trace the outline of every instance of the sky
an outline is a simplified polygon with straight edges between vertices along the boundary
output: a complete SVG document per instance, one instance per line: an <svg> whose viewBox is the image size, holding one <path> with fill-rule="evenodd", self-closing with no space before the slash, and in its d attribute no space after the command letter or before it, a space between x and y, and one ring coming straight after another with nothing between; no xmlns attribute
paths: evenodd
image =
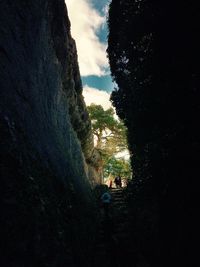
<svg viewBox="0 0 200 267"><path fill-rule="evenodd" d="M90 105L92 103L102 105L105 110L111 107L111 102L109 101L110 95L115 86L111 78L106 50L107 46L107 37L108 33L107 26L107 17L108 7L110 0L65 0L67 6L69 18L71 23L71 32L72 36L75 40L77 48L79 66L83 87L83 94L86 105ZM128 160L130 156L128 150L126 150L117 155ZM114 118L117 118L116 113Z"/></svg>
<svg viewBox="0 0 200 267"><path fill-rule="evenodd" d="M107 37L108 33L106 19L107 21L107 13L110 0L65 0L67 6L69 18L71 22L71 32L72 36L75 40L77 48L79 66L83 85L83 94L86 104L89 105L92 103L101 104L106 109L112 106L109 100L110 94L114 87L114 85L111 78L106 51L107 45Z"/></svg>

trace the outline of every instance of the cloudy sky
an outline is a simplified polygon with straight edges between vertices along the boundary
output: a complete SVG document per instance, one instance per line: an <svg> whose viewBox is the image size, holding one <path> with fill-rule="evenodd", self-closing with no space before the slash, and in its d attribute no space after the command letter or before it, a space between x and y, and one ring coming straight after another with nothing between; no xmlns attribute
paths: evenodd
<svg viewBox="0 0 200 267"><path fill-rule="evenodd" d="M106 57L107 37L108 32L106 23L108 7L110 0L65 0L67 7L69 16L71 23L71 33L76 42L80 72L83 84L83 95L87 105L94 103L102 105L106 109L112 106L109 100L110 94L114 87L110 74L107 56ZM126 150L118 154L118 157L122 157L126 159L130 158L129 152ZM115 115L116 119L117 115Z"/></svg>
<svg viewBox="0 0 200 267"><path fill-rule="evenodd" d="M111 79L108 63L108 60L106 56L107 40L107 27L106 22L108 6L110 0L65 0L67 7L68 13L71 23L71 29L72 37L75 39L78 53L79 66L83 84L83 93L85 100L88 105L92 102L103 105L102 106L106 109L111 106L109 99L110 94L114 86Z"/></svg>

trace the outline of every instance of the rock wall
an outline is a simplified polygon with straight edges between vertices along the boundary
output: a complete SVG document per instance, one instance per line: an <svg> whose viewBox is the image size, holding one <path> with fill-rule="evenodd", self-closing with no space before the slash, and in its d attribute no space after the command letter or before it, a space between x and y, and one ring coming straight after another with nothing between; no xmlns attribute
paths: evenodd
<svg viewBox="0 0 200 267"><path fill-rule="evenodd" d="M3 245L1 252L0 265L4 267L31 266L90 266L87 256L92 245L94 233L95 217L90 182L87 176L85 167L92 155L93 147L93 142L90 123L83 98L81 94L82 88L77 59L75 44L70 34L70 25L64 0L43 0L27 1L18 0L14 1L2 0L0 4L0 159L1 187L0 191L1 201L1 241Z"/></svg>

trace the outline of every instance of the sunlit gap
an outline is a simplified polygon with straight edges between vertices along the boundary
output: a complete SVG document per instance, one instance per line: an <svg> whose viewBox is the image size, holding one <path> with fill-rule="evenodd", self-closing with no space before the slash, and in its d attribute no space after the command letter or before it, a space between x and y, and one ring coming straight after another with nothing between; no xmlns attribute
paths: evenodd
<svg viewBox="0 0 200 267"><path fill-rule="evenodd" d="M126 134L126 128L117 115L113 106L110 100L110 97L113 90L117 85L112 81L106 52L108 31L107 26L107 19L109 0L101 1L103 2L97 4L97 1L92 0L89 2L85 0L68 0L66 2L71 23L71 33L76 42L79 66L83 85L83 95L88 109L92 124L92 131L94 138L94 144L95 148L101 156L102 160L98 163L101 177L101 182L109 186L116 187L114 180L116 176L120 176L122 179L122 186L126 186L128 180L131 179L132 173L130 163L130 155L128 150Z"/></svg>

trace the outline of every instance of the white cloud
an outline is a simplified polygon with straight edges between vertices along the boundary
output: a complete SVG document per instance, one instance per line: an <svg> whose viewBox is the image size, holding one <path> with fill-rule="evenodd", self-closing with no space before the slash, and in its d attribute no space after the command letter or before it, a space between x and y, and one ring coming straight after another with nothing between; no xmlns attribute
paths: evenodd
<svg viewBox="0 0 200 267"><path fill-rule="evenodd" d="M106 17L102 17L94 8L91 3L91 0L65 0L68 10L69 16L71 23L71 29L72 37L75 39L77 47L80 72L82 76L94 75L101 76L105 74L105 70L108 66L108 61L106 57L106 44L101 43L97 35L98 30L105 24Z"/></svg>
<svg viewBox="0 0 200 267"><path fill-rule="evenodd" d="M95 88L92 88L86 85L85 87L84 85L83 92L84 99L85 101L87 106L91 104L92 103L94 103L98 105L102 105L102 106L105 110L111 107L112 107L110 100L109 102L110 94L105 91L102 91Z"/></svg>

